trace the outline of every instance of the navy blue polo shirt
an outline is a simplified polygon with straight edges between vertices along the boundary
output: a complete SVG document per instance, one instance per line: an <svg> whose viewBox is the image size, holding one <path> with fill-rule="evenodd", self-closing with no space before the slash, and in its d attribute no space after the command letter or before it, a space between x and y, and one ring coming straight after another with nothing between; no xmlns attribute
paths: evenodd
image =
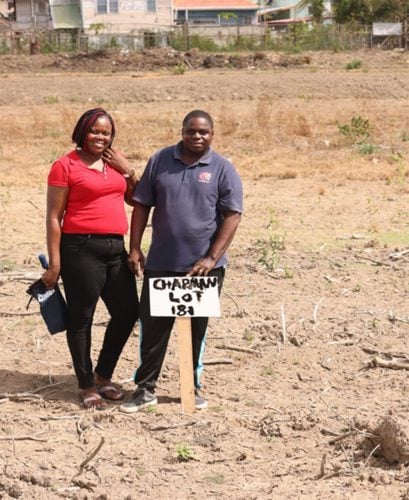
<svg viewBox="0 0 409 500"><path fill-rule="evenodd" d="M188 166L181 160L181 143L160 150L151 157L139 182L134 188L133 199L141 204L154 208L152 219L152 239L145 265L147 270L184 272L190 270L196 261L205 256L223 220L223 211L232 211L242 213L243 194L241 179L232 164L226 159L210 148L195 164ZM224 254L217 263L216 268L226 264L226 258Z"/></svg>

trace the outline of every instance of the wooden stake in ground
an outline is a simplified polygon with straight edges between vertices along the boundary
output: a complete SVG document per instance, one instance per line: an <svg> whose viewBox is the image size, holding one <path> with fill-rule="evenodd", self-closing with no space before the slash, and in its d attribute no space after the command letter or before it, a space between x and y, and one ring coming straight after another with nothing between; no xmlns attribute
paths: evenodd
<svg viewBox="0 0 409 500"><path fill-rule="evenodd" d="M218 278L214 276L198 277L179 277L149 278L150 310L152 316L165 317L175 317L178 334L180 375L180 386L182 405L182 411L187 414L193 414L195 407L195 402L192 339L192 332L191 317L201 317L220 316L220 304L218 292Z"/></svg>
<svg viewBox="0 0 409 500"><path fill-rule="evenodd" d="M195 407L195 396L194 389L193 366L192 340L191 327L191 321L190 317L176 317L176 322L178 333L179 357L180 383L180 387L182 407L182 412L188 414L193 414Z"/></svg>

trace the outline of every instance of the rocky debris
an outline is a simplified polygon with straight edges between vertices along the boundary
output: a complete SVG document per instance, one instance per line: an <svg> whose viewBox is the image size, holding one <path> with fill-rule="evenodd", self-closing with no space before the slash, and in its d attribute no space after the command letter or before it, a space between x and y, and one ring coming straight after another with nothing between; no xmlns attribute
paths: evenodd
<svg viewBox="0 0 409 500"><path fill-rule="evenodd" d="M86 52L48 54L18 55L6 55L0 56L0 73L29 72L47 70L57 70L81 72L155 71L162 70L173 70L181 68L185 71L193 69L214 68L245 69L250 68L266 69L276 67L293 67L309 65L312 61L311 55L281 55L275 52L212 53L201 52L197 49L192 49L188 51L178 51L171 48L159 48L157 49L147 49L136 52L126 51L118 49L108 49Z"/></svg>

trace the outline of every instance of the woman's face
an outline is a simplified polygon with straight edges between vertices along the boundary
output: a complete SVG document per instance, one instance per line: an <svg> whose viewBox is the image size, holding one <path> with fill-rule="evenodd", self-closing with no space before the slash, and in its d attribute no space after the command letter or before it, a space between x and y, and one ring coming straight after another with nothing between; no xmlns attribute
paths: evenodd
<svg viewBox="0 0 409 500"><path fill-rule="evenodd" d="M85 150L90 153L96 156L101 156L105 150L110 146L112 134L112 126L110 121L107 116L102 116L96 120L89 130L86 137L85 146Z"/></svg>

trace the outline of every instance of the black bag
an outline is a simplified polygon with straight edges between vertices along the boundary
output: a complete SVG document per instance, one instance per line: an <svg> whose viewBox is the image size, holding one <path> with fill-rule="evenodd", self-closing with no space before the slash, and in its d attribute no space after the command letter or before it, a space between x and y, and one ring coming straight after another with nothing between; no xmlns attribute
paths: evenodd
<svg viewBox="0 0 409 500"><path fill-rule="evenodd" d="M68 315L67 305L58 285L58 284L52 289L47 289L41 279L37 279L26 291L31 297L27 305L27 310L33 298L34 298L40 303L40 312L47 327L49 332L53 334L63 331L67 329Z"/></svg>

